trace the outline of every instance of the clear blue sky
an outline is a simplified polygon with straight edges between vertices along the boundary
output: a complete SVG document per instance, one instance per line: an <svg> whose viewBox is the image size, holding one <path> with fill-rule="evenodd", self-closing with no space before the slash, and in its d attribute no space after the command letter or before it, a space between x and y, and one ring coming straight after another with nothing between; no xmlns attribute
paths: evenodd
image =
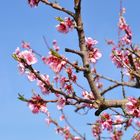
<svg viewBox="0 0 140 140"><path fill-rule="evenodd" d="M13 60L11 56L16 47L20 46L22 40L30 42L31 46L36 50L42 54L47 54L47 50L42 39L42 35L46 36L49 43L51 44L52 40L54 39L58 40L59 45L63 50L65 46L66 47L71 47L77 45L77 39L75 31L71 33L66 36L59 33L55 30L55 26L58 22L54 20L56 16L60 16L64 17L65 15L50 8L40 3L37 8L30 8L27 4L27 0L19 0L9 1L3 0L0 4L0 80L0 140L59 140L63 139L54 133L53 127L48 128L44 121L44 115L33 115L24 103L23 103L17 99L17 95L19 92L24 94L29 97L31 94L31 90L35 88L35 84L29 83L25 76L20 76L17 70L17 63ZM117 28L119 5L119 0L83 0L83 17L86 34L86 36L91 36L99 41L99 47L103 54L104 59L108 54L108 56L105 60L101 60L98 65L100 71L107 75L112 75L115 79L118 76L112 71L113 65L110 63L108 63L110 49L105 43L105 39L117 39ZM133 32L133 41L136 43L140 43L140 15L139 17L140 9L140 0L130 0L128 1L124 0L124 5L127 11L126 16L127 21L132 28ZM71 2L73 0L58 0L62 5L68 7L66 8L72 9ZM78 116L72 119L77 121ZM93 114L90 115L92 116L87 119L91 120ZM82 130L82 122L79 122ZM45 68L42 68L42 71L45 72ZM46 73L50 73L47 70Z"/></svg>

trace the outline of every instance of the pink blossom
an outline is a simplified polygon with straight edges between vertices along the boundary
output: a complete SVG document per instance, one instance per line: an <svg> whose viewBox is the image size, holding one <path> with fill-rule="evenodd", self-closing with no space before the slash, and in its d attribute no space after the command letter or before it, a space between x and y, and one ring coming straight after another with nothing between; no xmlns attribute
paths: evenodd
<svg viewBox="0 0 140 140"><path fill-rule="evenodd" d="M109 121L104 121L102 124L103 131L105 128L109 131L112 131L112 120L107 120Z"/></svg>
<svg viewBox="0 0 140 140"><path fill-rule="evenodd" d="M60 128L62 127L57 127L56 131L59 135L60 134L64 136L64 140L71 140L69 139L73 140L72 137L72 135L70 133L69 127Z"/></svg>
<svg viewBox="0 0 140 140"><path fill-rule="evenodd" d="M125 20L122 16L119 21L119 27L120 29L125 31L126 34L128 39L131 40L132 38L132 32L129 26L130 25L127 25Z"/></svg>
<svg viewBox="0 0 140 140"><path fill-rule="evenodd" d="M37 57L36 59L35 55L31 49L29 50L20 51L20 50L21 49L17 48L14 53L19 60L22 59L24 59L27 63L29 65L35 64L37 61Z"/></svg>
<svg viewBox="0 0 140 140"><path fill-rule="evenodd" d="M74 27L74 25L73 20L68 17L66 17L65 20L66 25L70 28L68 29L73 29Z"/></svg>
<svg viewBox="0 0 140 140"><path fill-rule="evenodd" d="M49 125L52 123L52 119L50 118L45 118L45 122Z"/></svg>
<svg viewBox="0 0 140 140"><path fill-rule="evenodd" d="M28 105L30 109L32 112L32 113L37 114L35 113L39 113L39 111L40 111L38 107L31 103L28 104Z"/></svg>
<svg viewBox="0 0 140 140"><path fill-rule="evenodd" d="M69 66L66 70L67 73L69 77L72 75L72 68L70 67Z"/></svg>
<svg viewBox="0 0 140 140"><path fill-rule="evenodd" d="M45 114L49 117L50 116L50 112L49 114L48 110L46 106L41 106L40 108L40 112L41 112Z"/></svg>
<svg viewBox="0 0 140 140"><path fill-rule="evenodd" d="M86 38L85 37L86 44L88 49L92 49L90 48L94 46L99 42L96 40L94 40L90 37Z"/></svg>
<svg viewBox="0 0 140 140"><path fill-rule="evenodd" d="M114 122L116 123L120 123L124 120L123 119L120 115L116 115L115 118Z"/></svg>
<svg viewBox="0 0 140 140"><path fill-rule="evenodd" d="M50 92L50 90L44 85L46 84L49 88L50 83L49 79L49 75L41 75L41 77L45 83L41 82L43 81L38 80L37 83L37 84L40 88L43 94L49 94Z"/></svg>
<svg viewBox="0 0 140 140"><path fill-rule="evenodd" d="M135 117L140 117L140 105L139 101L135 98L133 97L129 97L128 100L130 100L126 103L125 107L126 105L126 110L128 114L133 115Z"/></svg>
<svg viewBox="0 0 140 140"><path fill-rule="evenodd" d="M123 7L121 11L122 14L125 14L126 13L126 9Z"/></svg>
<svg viewBox="0 0 140 140"><path fill-rule="evenodd" d="M96 85L98 89L101 89L103 87L103 83L99 82L96 82Z"/></svg>
<svg viewBox="0 0 140 140"><path fill-rule="evenodd" d="M56 40L53 40L53 49L54 47L55 51L59 51L60 48L59 47Z"/></svg>
<svg viewBox="0 0 140 140"><path fill-rule="evenodd" d="M64 97L60 96L58 98L57 105L57 109L60 110L64 108L66 101Z"/></svg>
<svg viewBox="0 0 140 140"><path fill-rule="evenodd" d="M26 42L22 41L22 48L26 49L30 49L30 44Z"/></svg>
<svg viewBox="0 0 140 140"><path fill-rule="evenodd" d="M60 24L56 26L57 31L61 32L62 33L68 33L69 32L69 28L65 22L61 22Z"/></svg>
<svg viewBox="0 0 140 140"><path fill-rule="evenodd" d="M92 50L88 52L88 58L91 63L96 63L97 60L101 58L102 55L97 48L93 48Z"/></svg>
<svg viewBox="0 0 140 140"><path fill-rule="evenodd" d="M121 39L124 43L128 45L131 44L131 40L129 39L127 35L124 35Z"/></svg>
<svg viewBox="0 0 140 140"><path fill-rule="evenodd" d="M27 75L27 79L28 77L29 81L33 81L36 80L36 76L34 75L35 74L29 71L27 71L26 73Z"/></svg>
<svg viewBox="0 0 140 140"><path fill-rule="evenodd" d="M28 102L28 105L32 112L35 113L39 113L42 107L46 107L46 104L44 100L38 95L34 95Z"/></svg>
<svg viewBox="0 0 140 140"><path fill-rule="evenodd" d="M56 133L59 134L63 134L63 128L59 127L56 128Z"/></svg>
<svg viewBox="0 0 140 140"><path fill-rule="evenodd" d="M25 50L23 51L22 51L18 54L19 58L25 59L28 65L31 65L36 63L37 61L37 60L33 52L31 51L33 50Z"/></svg>
<svg viewBox="0 0 140 140"><path fill-rule="evenodd" d="M72 137L71 136L70 132L69 127L65 127L63 128L64 140L68 140Z"/></svg>
<svg viewBox="0 0 140 140"><path fill-rule="evenodd" d="M67 33L74 28L73 22L74 21L69 18L65 18L65 20L61 22L60 23L60 24L56 26L56 28L59 32L63 33Z"/></svg>
<svg viewBox="0 0 140 140"><path fill-rule="evenodd" d="M20 53L20 49L21 48L17 47L14 53L12 53L18 55Z"/></svg>
<svg viewBox="0 0 140 140"><path fill-rule="evenodd" d="M110 45L115 45L114 41L112 40L106 40L107 44Z"/></svg>
<svg viewBox="0 0 140 140"><path fill-rule="evenodd" d="M128 26L124 18L124 17L121 16L119 20L119 27L121 30L125 30L127 27Z"/></svg>
<svg viewBox="0 0 140 140"><path fill-rule="evenodd" d="M65 86L67 81L69 81L66 77L61 77L60 80L61 89L62 88L66 87Z"/></svg>
<svg viewBox="0 0 140 140"><path fill-rule="evenodd" d="M83 90L82 95L85 99L94 100L95 100L95 99L92 92L88 93L90 92L84 91Z"/></svg>
<svg viewBox="0 0 140 140"><path fill-rule="evenodd" d="M73 74L71 77L71 80L74 82L76 82L77 78L77 75Z"/></svg>
<svg viewBox="0 0 140 140"><path fill-rule="evenodd" d="M72 84L66 84L65 87L64 87L68 94L70 94L74 91L73 90Z"/></svg>
<svg viewBox="0 0 140 140"><path fill-rule="evenodd" d="M47 58L45 57L42 58L43 62L46 64L48 64L55 73L59 73L66 64L67 63L63 60L55 56L50 54Z"/></svg>
<svg viewBox="0 0 140 140"><path fill-rule="evenodd" d="M123 134L124 133L120 130L115 130L112 135L111 138L111 140L121 140L121 138Z"/></svg>
<svg viewBox="0 0 140 140"><path fill-rule="evenodd" d="M32 7L34 7L38 5L39 1L40 0L28 0L29 5Z"/></svg>
<svg viewBox="0 0 140 140"><path fill-rule="evenodd" d="M60 116L60 121L63 121L65 118L65 116L63 115Z"/></svg>
<svg viewBox="0 0 140 140"><path fill-rule="evenodd" d="M126 33L125 34L121 39L122 43L122 45L126 45L125 44L127 45L131 44L132 36L132 32L129 26L130 25L127 25L125 20L124 17L121 16L119 20L119 28Z"/></svg>
<svg viewBox="0 0 140 140"><path fill-rule="evenodd" d="M21 63L18 64L18 69L20 73L20 74L24 74L25 70L25 66Z"/></svg>
<svg viewBox="0 0 140 140"><path fill-rule="evenodd" d="M101 116L100 122L104 131L105 127L108 131L112 131L112 125L113 123L111 118L109 114L105 113L104 112Z"/></svg>
<svg viewBox="0 0 140 140"><path fill-rule="evenodd" d="M129 65L128 52L127 51L119 50L115 49L117 48L113 48L111 56L112 62L119 68L125 67L125 65Z"/></svg>
<svg viewBox="0 0 140 140"><path fill-rule="evenodd" d="M121 123L123 122L123 118L119 115L116 115L115 118L114 123L118 125L116 125L114 126L118 128L122 127L122 124Z"/></svg>
<svg viewBox="0 0 140 140"><path fill-rule="evenodd" d="M59 75L55 75L54 78L53 78L56 83L60 82L59 81L59 77L60 79Z"/></svg>
<svg viewBox="0 0 140 140"><path fill-rule="evenodd" d="M99 123L97 122L96 124L92 125L92 132L93 136L97 137L100 136L101 132L101 128Z"/></svg>
<svg viewBox="0 0 140 140"><path fill-rule="evenodd" d="M73 68L69 67L66 69L67 75L68 73L68 78L74 82L76 82L77 78L78 77L74 74L73 73L72 69Z"/></svg>
<svg viewBox="0 0 140 140"><path fill-rule="evenodd" d="M140 120L139 119L135 119L135 123L140 129Z"/></svg>

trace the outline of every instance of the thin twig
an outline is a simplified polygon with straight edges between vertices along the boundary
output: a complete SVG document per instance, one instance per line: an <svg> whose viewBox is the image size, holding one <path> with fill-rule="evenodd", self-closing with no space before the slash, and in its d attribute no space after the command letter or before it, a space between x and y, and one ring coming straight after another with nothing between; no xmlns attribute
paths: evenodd
<svg viewBox="0 0 140 140"><path fill-rule="evenodd" d="M79 56L83 56L83 53L79 51L70 49L69 48L65 48L65 52L69 52L79 55Z"/></svg>
<svg viewBox="0 0 140 140"><path fill-rule="evenodd" d="M122 89L123 98L126 98L125 89L124 90L124 85L121 85ZM121 81L123 84L124 80L124 75L122 69L121 70Z"/></svg>
<svg viewBox="0 0 140 140"><path fill-rule="evenodd" d="M100 93L102 96L107 92L121 85L120 83L117 83L113 85L108 87L109 88L105 89Z"/></svg>
<svg viewBox="0 0 140 140"><path fill-rule="evenodd" d="M76 134L82 138L82 140L85 140L85 137L80 134L77 129L74 128L69 121L66 116L63 110L61 110L61 112L64 117L64 119L67 124Z"/></svg>
<svg viewBox="0 0 140 140"><path fill-rule="evenodd" d="M51 7L55 9L63 12L66 13L71 16L74 17L74 13L61 6L57 3L53 3L48 1L49 0L39 0L42 2Z"/></svg>

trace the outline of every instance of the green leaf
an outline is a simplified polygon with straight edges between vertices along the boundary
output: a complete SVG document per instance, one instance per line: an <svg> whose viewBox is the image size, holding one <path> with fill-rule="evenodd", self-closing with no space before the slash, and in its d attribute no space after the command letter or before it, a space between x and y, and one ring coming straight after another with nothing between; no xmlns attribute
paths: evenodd
<svg viewBox="0 0 140 140"><path fill-rule="evenodd" d="M18 99L25 102L29 102L28 101L25 97L24 99L24 95L18 94Z"/></svg>
<svg viewBox="0 0 140 140"><path fill-rule="evenodd" d="M17 62L18 60L18 58L16 54L13 54L12 56Z"/></svg>
<svg viewBox="0 0 140 140"><path fill-rule="evenodd" d="M61 58L61 56L59 55L60 54L55 51L56 50L50 49L52 55L58 57L56 58Z"/></svg>
<svg viewBox="0 0 140 140"><path fill-rule="evenodd" d="M64 20L60 17L56 17L56 20L60 22L64 22Z"/></svg>

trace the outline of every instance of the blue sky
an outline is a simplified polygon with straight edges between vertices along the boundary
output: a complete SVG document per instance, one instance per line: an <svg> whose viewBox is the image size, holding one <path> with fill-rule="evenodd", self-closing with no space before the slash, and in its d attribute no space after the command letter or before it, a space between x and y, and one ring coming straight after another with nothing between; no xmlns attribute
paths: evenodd
<svg viewBox="0 0 140 140"><path fill-rule="evenodd" d="M2 140L46 140L48 139L53 140L59 140L63 139L54 133L53 127L48 128L44 121L44 115L33 115L24 103L23 103L17 99L17 94L22 93L29 97L31 96L31 89L36 88L34 83L30 83L24 76L20 76L17 69L17 63L13 60L11 56L14 51L16 47L20 46L22 40L30 42L31 46L40 53L44 55L47 54L47 49L43 42L42 35L45 35L50 45L53 39L55 39L58 41L60 47L64 50L65 47L76 47L77 41L76 32L72 32L66 36L57 32L55 28L57 22L55 19L56 16L60 16L65 17L65 15L42 4L41 4L36 8L30 8L26 0L18 1L20 0L15 0L13 1L1 1L0 8L0 68L0 74L0 138ZM107 75L112 75L112 77L117 78L118 76L112 69L116 68L109 62L108 64L110 48L105 44L105 39L112 39L117 40L117 28L119 5L119 0L113 1L115 0L83 0L83 17L86 35L86 36L90 36L98 40L99 44L98 46L103 53L103 59L99 62L98 67L99 71ZM133 32L133 41L136 43L140 43L140 15L139 17L140 10L139 6L140 2L139 0L130 0L128 1L124 0L124 5L127 11L126 16L127 21L132 28ZM70 9L72 9L72 4L71 0L59 0L60 3ZM41 65L42 71L45 72L46 68ZM77 120L78 116L76 116L72 121ZM90 117L84 120L89 120L92 118ZM82 126L83 122L79 125ZM46 73L50 73L48 70ZM67 112L70 110L66 110ZM71 114L68 115L72 116ZM78 128L82 129L81 127Z"/></svg>

